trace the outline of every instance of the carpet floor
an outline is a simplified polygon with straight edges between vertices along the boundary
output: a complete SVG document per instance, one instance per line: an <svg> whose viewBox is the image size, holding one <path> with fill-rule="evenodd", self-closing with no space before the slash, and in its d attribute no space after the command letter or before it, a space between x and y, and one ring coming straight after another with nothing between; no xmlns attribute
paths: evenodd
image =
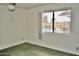
<svg viewBox="0 0 79 59"><path fill-rule="evenodd" d="M63 52L51 49L39 46L32 44L28 43L24 43L10 48L5 49L0 51L0 56L76 56L76 55Z"/></svg>

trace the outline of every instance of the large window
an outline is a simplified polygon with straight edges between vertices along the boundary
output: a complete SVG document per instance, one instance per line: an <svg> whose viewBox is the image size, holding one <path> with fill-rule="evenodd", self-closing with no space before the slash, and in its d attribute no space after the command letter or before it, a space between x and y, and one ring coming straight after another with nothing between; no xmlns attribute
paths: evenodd
<svg viewBox="0 0 79 59"><path fill-rule="evenodd" d="M58 11L48 12L42 13L42 33L50 32L61 33L70 33L70 29L71 15L71 10L64 10L62 11Z"/></svg>

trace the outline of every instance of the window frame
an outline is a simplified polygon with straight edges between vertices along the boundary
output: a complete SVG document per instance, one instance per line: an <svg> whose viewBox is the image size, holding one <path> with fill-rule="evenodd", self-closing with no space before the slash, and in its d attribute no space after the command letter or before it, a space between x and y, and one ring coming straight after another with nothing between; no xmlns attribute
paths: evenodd
<svg viewBox="0 0 79 59"><path fill-rule="evenodd" d="M72 7L67 7L69 8L64 8L56 9L52 9L45 11L39 13L39 18L38 16L39 19L38 24L39 26L38 27L39 31L38 29L39 33L39 38L42 39L42 33L43 35L42 30L42 16L41 18L42 13L53 12L53 13L57 11L60 11L71 10L71 20L72 22ZM43 34L55 33L54 31L54 27L53 28L53 31L51 32L46 32ZM71 32L71 22L70 23L70 34ZM53 26L54 26L54 22L54 18L53 18L52 22L53 20ZM59 34L66 34L64 33L56 33ZM53 16L54 17L54 14Z"/></svg>

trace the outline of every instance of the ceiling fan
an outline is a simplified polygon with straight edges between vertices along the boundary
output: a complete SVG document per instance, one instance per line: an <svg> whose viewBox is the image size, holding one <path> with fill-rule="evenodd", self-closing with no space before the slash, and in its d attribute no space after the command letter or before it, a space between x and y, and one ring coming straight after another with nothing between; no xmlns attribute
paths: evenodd
<svg viewBox="0 0 79 59"><path fill-rule="evenodd" d="M8 10L11 12L15 11L15 9L16 3L9 3L8 6Z"/></svg>
<svg viewBox="0 0 79 59"><path fill-rule="evenodd" d="M9 3L8 5L9 17L9 21L10 23L14 23L15 17L15 12L14 14L16 3Z"/></svg>

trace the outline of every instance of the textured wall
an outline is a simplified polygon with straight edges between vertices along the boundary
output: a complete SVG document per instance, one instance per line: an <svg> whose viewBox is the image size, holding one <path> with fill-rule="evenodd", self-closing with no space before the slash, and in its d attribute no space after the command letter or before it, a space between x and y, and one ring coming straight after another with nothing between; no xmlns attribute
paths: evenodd
<svg viewBox="0 0 79 59"><path fill-rule="evenodd" d="M1 6L0 4L0 50L6 48L11 47L9 46L13 46L24 42L23 38L28 36L26 36L27 27L27 23L26 14L26 10L22 9L16 8L15 12L13 14L14 16L12 20L12 16L11 18L12 13L9 12L7 7L5 6Z"/></svg>

